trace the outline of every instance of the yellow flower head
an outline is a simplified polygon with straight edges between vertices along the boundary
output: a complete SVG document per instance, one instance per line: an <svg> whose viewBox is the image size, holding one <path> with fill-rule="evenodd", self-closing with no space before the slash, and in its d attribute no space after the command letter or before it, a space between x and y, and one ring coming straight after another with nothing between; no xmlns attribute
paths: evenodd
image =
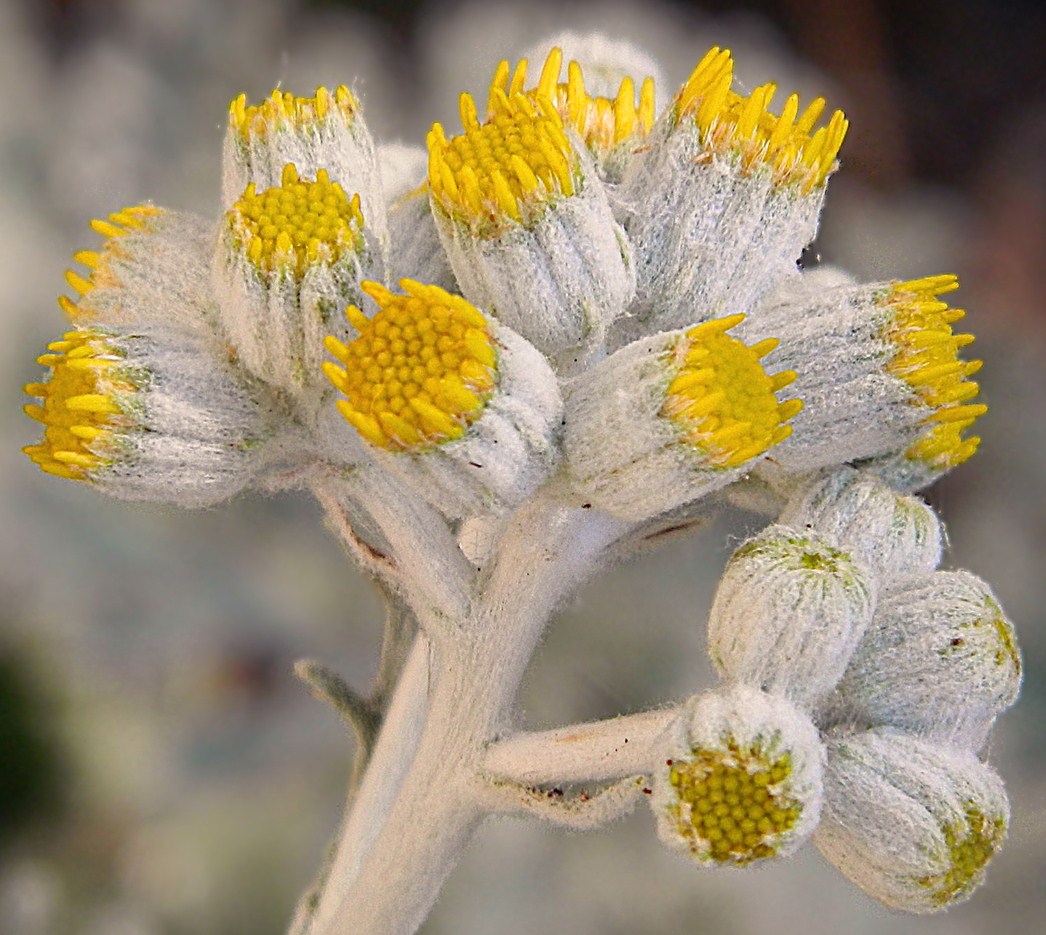
<svg viewBox="0 0 1046 935"><path fill-rule="evenodd" d="M917 401L933 410L926 422L928 430L906 453L909 459L923 463L934 470L943 471L969 460L981 442L978 437L964 438L964 431L988 410L986 405L967 403L980 392L978 384L968 378L980 370L982 362L978 360L966 362L959 359L959 351L975 339L970 334L954 334L951 325L965 315L964 311L950 307L938 296L958 289L956 276L943 275L895 284L881 302L893 312L883 335L897 350L887 369L913 389Z"/></svg>
<svg viewBox="0 0 1046 935"><path fill-rule="evenodd" d="M785 423L802 409L802 402L794 398L780 404L774 394L796 379L792 370L768 375L759 362L777 346L777 340L769 339L749 347L724 332L743 321L741 314L700 324L686 332L671 352L676 369L661 414L676 424L685 443L704 451L711 467L734 468L761 454L790 435L791 427Z"/></svg>
<svg viewBox="0 0 1046 935"><path fill-rule="evenodd" d="M429 185L436 204L451 216L466 224L476 236L494 237L515 223L529 223L538 217L546 203L575 193L578 159L564 131L562 120L550 99L539 95L535 101L518 92L509 98L501 89L494 89L495 113L486 123L480 124L474 101L467 93L460 96L460 107L464 133L448 140L438 122L429 133Z"/></svg>
<svg viewBox="0 0 1046 935"><path fill-rule="evenodd" d="M762 84L745 97L733 91L733 62L729 51L714 46L698 64L676 96L672 109L676 123L691 121L696 128L709 155L735 153L744 172L764 166L770 167L775 185L798 184L804 193L823 185L836 165L836 157L847 132L848 122L841 111L835 111L827 125L813 129L827 102L817 97L800 113L798 95L788 96L780 116L768 110L777 87L772 83Z"/></svg>
<svg viewBox="0 0 1046 935"><path fill-rule="evenodd" d="M44 438L37 444L25 447L22 451L45 472L70 479L86 480L90 471L108 464L105 448L112 440L112 430L130 425L116 396L135 392L137 388L122 375L116 376L113 371L122 361L122 357L107 341L105 335L97 331L87 329L67 332L60 340L48 344L48 352L38 358L38 363L51 368L47 381L26 384L26 395L37 397L42 401L25 406L25 414L44 425Z"/></svg>
<svg viewBox="0 0 1046 935"><path fill-rule="evenodd" d="M357 251L362 245L363 218L358 195L348 196L339 184L331 181L326 170L319 170L314 181L300 179L294 165L288 164L283 168L281 184L258 193L253 183L248 184L241 197L226 214L226 222L234 237L243 247L248 261L261 273L285 272L300 280L309 266L319 263L334 264L344 253Z"/></svg>
<svg viewBox="0 0 1046 935"><path fill-rule="evenodd" d="M395 295L376 282L364 282L361 287L380 307L370 320L356 306L349 306L346 314L360 336L346 345L330 337L325 345L343 366L325 362L324 371L331 382L347 398L337 401L342 415L372 444L389 450L422 451L461 437L481 414L496 384L498 358L488 322L474 306L438 287L404 279L399 282L406 295Z"/></svg>
<svg viewBox="0 0 1046 935"><path fill-rule="evenodd" d="M229 108L229 126L245 139L251 137L263 137L280 130L290 129L301 130L318 125L335 113L349 120L355 115L359 105L351 91L343 85L337 87L332 94L324 87L317 88L315 95L310 98L297 97L289 92L276 89L259 105L248 105L246 95L241 94L231 101Z"/></svg>

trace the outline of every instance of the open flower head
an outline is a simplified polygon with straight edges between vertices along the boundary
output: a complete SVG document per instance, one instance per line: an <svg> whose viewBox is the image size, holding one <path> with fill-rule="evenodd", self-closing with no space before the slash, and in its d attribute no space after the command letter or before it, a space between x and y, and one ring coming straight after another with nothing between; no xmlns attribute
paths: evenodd
<svg viewBox="0 0 1046 935"><path fill-rule="evenodd" d="M799 399L778 400L778 395L796 376L788 371L767 372L761 362L776 346L772 339L748 346L726 332L744 320L740 315L711 321L685 330L634 342L593 368L587 377L572 384L567 401L566 447L571 473L579 490L603 508L620 516L637 517L654 515L705 494L737 478L739 472L789 436L789 421L802 408Z"/></svg>
<svg viewBox="0 0 1046 935"><path fill-rule="evenodd" d="M433 496L446 513L461 513L519 502L552 468L553 433L561 408L556 381L546 361L533 347L466 301L435 286L403 278L399 295L374 282L364 282L363 289L379 308L369 320L358 307L350 306L345 314L359 336L347 343L328 336L325 346L338 363L325 362L323 370L341 395L336 405L347 422L379 453L394 453L382 461Z"/></svg>
<svg viewBox="0 0 1046 935"><path fill-rule="evenodd" d="M696 697L690 706L675 747L655 773L653 805L662 842L702 864L738 866L791 853L806 839L818 822L821 793L821 750L815 729L809 719L783 699L740 686Z"/></svg>

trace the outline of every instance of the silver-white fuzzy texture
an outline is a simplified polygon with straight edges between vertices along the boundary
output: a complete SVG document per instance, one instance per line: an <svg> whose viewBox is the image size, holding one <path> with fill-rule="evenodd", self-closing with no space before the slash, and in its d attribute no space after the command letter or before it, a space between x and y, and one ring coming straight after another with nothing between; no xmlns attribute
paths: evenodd
<svg viewBox="0 0 1046 935"><path fill-rule="evenodd" d="M862 562L811 530L772 525L742 545L730 559L721 578L709 616L708 629L709 655L724 676L757 685L768 691L786 695L802 706L811 705L835 687L872 617L878 587Z"/></svg>
<svg viewBox="0 0 1046 935"><path fill-rule="evenodd" d="M850 718L872 724L903 728L933 740L968 746L975 750L981 746L996 716L1015 702L1021 682L1021 662L1012 626L988 584L966 571L941 571L900 579L881 596L872 621L839 686L839 694Z"/></svg>
<svg viewBox="0 0 1046 935"><path fill-rule="evenodd" d="M969 752L935 744L896 730L881 728L829 739L824 781L825 801L821 823L813 838L820 852L862 890L891 907L917 913L934 912L969 896L983 877L983 867L1002 843L1009 820L1009 804L1001 781L995 772Z"/></svg>
<svg viewBox="0 0 1046 935"><path fill-rule="evenodd" d="M569 196L557 195L541 206L539 216L530 223L509 222L504 232L489 238L479 237L433 202L433 214L439 234L462 294L475 306L489 311L555 361L569 368L584 345L600 343L610 323L623 312L635 293L635 274L628 240L613 217L606 193L589 157L575 147L579 168L574 175L575 194Z"/></svg>
<svg viewBox="0 0 1046 935"><path fill-rule="evenodd" d="M779 857L794 852L816 828L822 807L822 769L824 754L817 732L809 717L781 696L770 695L744 684L732 684L698 695L683 707L665 750L665 760L654 769L650 802L655 815L659 837L667 847L685 854L698 863L746 864L748 858ZM766 786L772 798L761 808L768 813L774 807L796 809L794 820L786 830L764 832L760 853L735 860L715 860L711 841L694 828L693 817L704 806L737 808L723 798L716 802L689 801L673 780L673 770L700 775L714 764L751 775L783 762L781 779Z"/></svg>
<svg viewBox="0 0 1046 935"><path fill-rule="evenodd" d="M900 495L876 475L844 465L813 476L794 492L779 515L778 522L799 529L811 528L834 545L857 556L880 581L892 581L896 577L934 571L941 562L943 533L938 517L926 503L916 497Z"/></svg>

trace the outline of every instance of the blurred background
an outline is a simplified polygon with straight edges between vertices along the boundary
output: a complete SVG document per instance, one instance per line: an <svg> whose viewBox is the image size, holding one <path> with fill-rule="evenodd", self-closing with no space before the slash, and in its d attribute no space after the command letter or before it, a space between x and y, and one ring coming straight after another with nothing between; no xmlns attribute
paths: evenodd
<svg viewBox="0 0 1046 935"><path fill-rule="evenodd" d="M1019 629L1026 666L1024 697L993 735L992 760L1007 781L1014 813L1010 840L972 901L940 917L914 919L893 915L863 896L808 848L792 860L743 873L699 871L660 848L647 810L599 835L565 835L515 821L491 823L480 834L423 931L427 934L732 935L779 932L925 935L1028 932L1042 919L1046 844L1046 692L1046 90L1046 7L1035 2L851 0L711 0L701 6L657 0L639 3L268 0L0 0L0 312L7 337L1 345L0 577L0 935L278 935L315 870L337 819L353 747L333 714L311 700L289 672L295 657L318 656L362 688L376 668L380 607L304 498L247 496L212 511L186 513L105 501L84 487L44 477L17 450L34 439L34 426L20 414L21 384L38 376L33 358L64 326L54 302L73 251L94 245L88 219L142 200L212 215L218 212L220 149L227 102L242 90L256 101L278 83L299 94L345 82L357 89L376 137L420 144L433 119L455 125L457 92L483 90L496 62L565 27L630 39L660 60L671 92L710 44L729 46L747 87L767 80L846 109L852 125L813 252L867 279L958 272L983 368L982 452L928 492L951 533L948 566L968 568L990 581ZM523 703L531 726L543 727L637 710L696 691L709 681L701 624L727 553L755 520L726 514L700 535L591 584L551 631L533 665Z"/></svg>

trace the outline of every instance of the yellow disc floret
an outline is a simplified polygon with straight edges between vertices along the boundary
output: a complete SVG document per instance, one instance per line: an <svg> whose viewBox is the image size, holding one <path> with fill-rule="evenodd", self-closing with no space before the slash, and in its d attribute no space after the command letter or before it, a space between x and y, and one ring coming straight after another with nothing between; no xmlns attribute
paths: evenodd
<svg viewBox="0 0 1046 935"><path fill-rule="evenodd" d="M769 756L758 746L744 748L731 741L726 750L693 748L689 757L673 759L669 764L669 781L675 792L676 802L671 806L678 833L689 842L691 851L701 859L723 864L745 865L757 860L772 857L777 853L781 839L793 830L802 812L801 801L789 794L789 779L793 774L790 754Z"/></svg>
<svg viewBox="0 0 1046 935"><path fill-rule="evenodd" d="M245 138L251 136L263 136L277 129L286 128L300 129L323 121L334 113L350 119L358 109L358 102L346 86L339 86L332 93L324 87L318 87L313 98L297 97L288 92L276 89L259 105L247 105L246 94L241 94L229 104L229 125Z"/></svg>
<svg viewBox="0 0 1046 935"><path fill-rule="evenodd" d="M685 443L702 450L713 467L731 468L740 466L791 435L791 426L784 424L801 410L803 404L796 398L779 404L775 393L791 383L797 375L791 370L768 375L759 361L777 346L777 339L768 339L749 347L724 332L744 320L742 314L700 324L686 332L671 351L676 372L668 387L661 415L675 422Z"/></svg>
<svg viewBox="0 0 1046 935"><path fill-rule="evenodd" d="M959 350L975 340L971 334L953 334L951 325L966 314L939 300L938 296L958 288L956 276L942 275L895 284L882 301L892 312L883 337L897 350L887 369L912 387L917 402L933 410L925 422L929 430L907 452L908 458L921 462L935 470L946 470L964 462L974 454L980 442L978 437L964 438L963 433L988 407L982 404L967 404L979 391L978 383L968 379L982 367L979 360L965 362L959 359Z"/></svg>
<svg viewBox="0 0 1046 935"><path fill-rule="evenodd" d="M332 384L348 398L337 401L342 414L370 443L389 450L421 451L461 437L481 413L497 382L497 353L487 320L476 308L463 299L437 287L402 278L400 286L406 294L397 296L376 282L364 282L361 287L380 307L370 320L355 306L348 307L347 316L360 335L347 345L330 336L325 345L344 367L327 362L323 369Z"/></svg>
<svg viewBox="0 0 1046 935"><path fill-rule="evenodd" d="M499 89L495 89L496 113L488 122L480 125L472 98L464 93L460 100L464 133L448 140L437 122L428 135L429 161L428 182L436 203L452 216L466 223L475 235L489 237L498 235L514 222L530 222L550 199L575 194L577 157L564 132L562 121L550 99L539 96L536 102L519 93L509 98Z"/></svg>
<svg viewBox="0 0 1046 935"><path fill-rule="evenodd" d="M560 82L563 59L562 49L553 48L546 59L536 86L526 89L528 62L523 58L512 71L507 60L503 60L498 66L491 84L488 105L488 117L493 117L504 95L510 99L520 92L535 101L540 97L551 100L566 123L575 129L587 146L598 154L604 155L624 140L634 136L641 139L649 133L654 121L654 79L647 77L641 84L638 105L633 78L625 76L615 97L590 96L586 90L581 66L575 61L569 62L567 82Z"/></svg>
<svg viewBox="0 0 1046 935"><path fill-rule="evenodd" d="M1007 823L1001 818L991 819L972 803L967 806L963 820L950 824L943 829L946 846L948 866L942 873L920 878L916 882L922 887L930 891L933 902L938 906L942 907L965 895L977 886L983 876L985 866L1001 846L1005 837Z"/></svg>
<svg viewBox="0 0 1046 935"><path fill-rule="evenodd" d="M262 273L287 272L299 279L312 264L336 262L344 253L358 250L362 244L363 219L358 194L349 198L339 184L331 181L326 170L320 169L314 181L300 179L294 165L288 164L283 168L281 184L257 194L253 183L249 184L240 198L225 215L234 237L242 244L249 262Z"/></svg>
<svg viewBox="0 0 1046 935"><path fill-rule="evenodd" d="M106 443L112 438L112 429L127 426L128 422L112 393L135 391L133 385L111 372L123 360L101 333L91 330L68 331L60 340L48 344L48 352L37 359L39 363L50 368L48 381L26 384L25 393L40 398L41 403L24 406L26 414L44 425L44 437L40 443L26 447L22 450L45 472L67 478L81 480L88 478L88 472L108 463L103 454Z"/></svg>
<svg viewBox="0 0 1046 935"><path fill-rule="evenodd" d="M147 227L149 219L162 213L160 209L148 204L141 204L124 208L111 214L105 219L94 219L90 226L105 239L99 250L82 250L73 255L74 260L86 268L86 275L71 269L65 273L66 282L78 293L75 300L63 295L58 298L58 305L72 321L83 321L93 317L88 303L82 301L93 289L102 286L117 285L109 269L109 260L120 252L120 239Z"/></svg>
<svg viewBox="0 0 1046 935"><path fill-rule="evenodd" d="M733 92L733 64L730 52L714 46L698 64L676 96L673 107L676 121L692 120L698 129L702 142L710 154L737 153L743 171L751 171L760 166L769 166L776 185L795 183L806 193L823 184L836 165L836 157L847 132L848 122L841 111L835 111L826 126L813 129L827 102L817 97L800 113L798 96L793 94L788 97L780 115L771 113L769 108L777 86L771 83L759 86L746 97Z"/></svg>

